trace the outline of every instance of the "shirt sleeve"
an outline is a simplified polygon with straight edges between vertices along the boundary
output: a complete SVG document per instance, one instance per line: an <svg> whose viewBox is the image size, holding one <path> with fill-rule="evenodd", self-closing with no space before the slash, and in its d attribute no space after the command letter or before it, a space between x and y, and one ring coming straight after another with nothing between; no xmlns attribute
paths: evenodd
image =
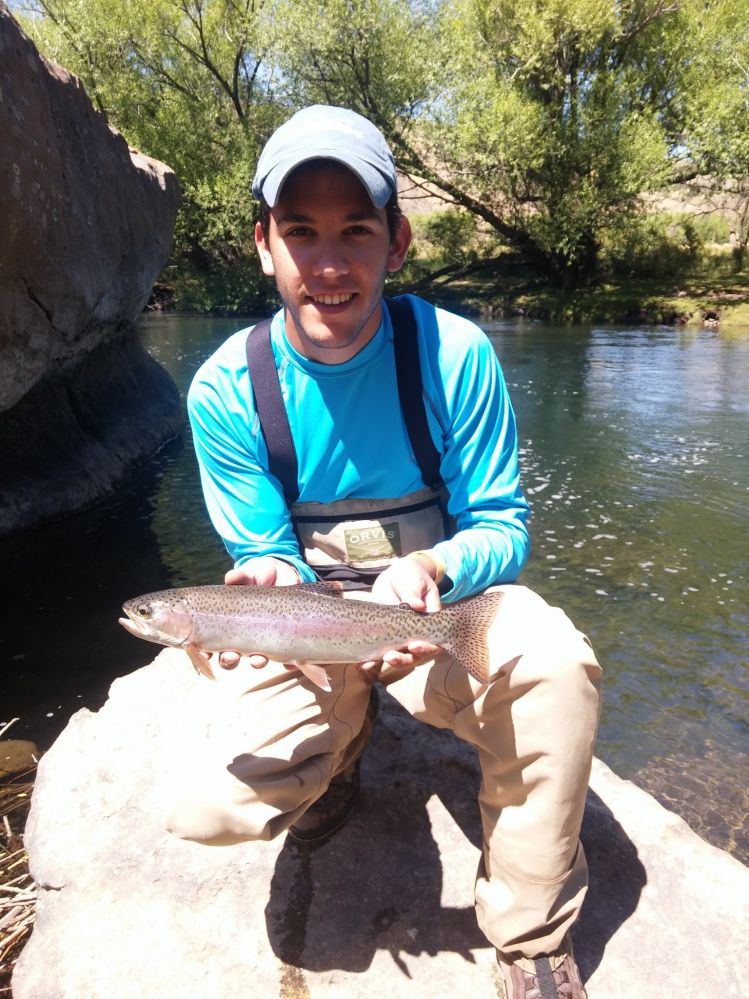
<svg viewBox="0 0 749 999"><path fill-rule="evenodd" d="M280 483L268 470L265 443L260 432L246 368L238 354L244 343L245 329L222 348L228 355L224 364L217 354L203 365L194 378L188 394L187 407L206 505L212 522L238 568L253 557L272 555L292 564L304 581L315 581L314 572L302 559Z"/></svg>
<svg viewBox="0 0 749 999"><path fill-rule="evenodd" d="M520 488L516 421L498 358L488 337L475 324L451 315L446 336L428 338L435 346L426 348L425 388L429 404L430 427L442 454L441 473L449 494L448 510L456 522L457 531L450 539L435 545L433 550L444 562L446 573L454 585L443 595L447 603L479 592L491 585L515 581L527 559L530 547L526 522L528 507Z"/></svg>

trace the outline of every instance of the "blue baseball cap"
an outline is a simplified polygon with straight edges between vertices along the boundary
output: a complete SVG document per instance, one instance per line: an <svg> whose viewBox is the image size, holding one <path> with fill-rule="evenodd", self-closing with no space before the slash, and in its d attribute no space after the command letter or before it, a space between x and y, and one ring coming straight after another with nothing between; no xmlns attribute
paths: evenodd
<svg viewBox="0 0 749 999"><path fill-rule="evenodd" d="M375 207L382 209L397 190L397 178L394 157L381 132L367 119L349 109L323 105L314 105L297 112L273 133L261 152L252 186L252 193L271 207L276 205L283 185L293 170L305 162L317 159L329 159L342 164L357 176L367 191Z"/></svg>

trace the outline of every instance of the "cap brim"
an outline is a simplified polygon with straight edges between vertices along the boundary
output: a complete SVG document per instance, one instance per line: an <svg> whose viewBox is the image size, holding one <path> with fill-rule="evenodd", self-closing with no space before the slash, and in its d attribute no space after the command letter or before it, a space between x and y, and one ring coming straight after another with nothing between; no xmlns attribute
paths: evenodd
<svg viewBox="0 0 749 999"><path fill-rule="evenodd" d="M361 181L375 208L384 208L391 196L395 193L389 181L375 168L358 158L346 159L333 155L326 155L316 151L314 155L275 165L261 181L256 180L253 184L253 192L257 198L262 198L271 208L276 206L283 186L289 177L297 168L305 163L320 159L334 161L349 170Z"/></svg>

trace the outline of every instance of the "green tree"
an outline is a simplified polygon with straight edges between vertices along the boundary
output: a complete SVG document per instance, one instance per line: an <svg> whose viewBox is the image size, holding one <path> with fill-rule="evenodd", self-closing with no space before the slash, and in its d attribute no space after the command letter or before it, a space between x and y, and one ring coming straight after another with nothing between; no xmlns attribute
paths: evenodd
<svg viewBox="0 0 749 999"><path fill-rule="evenodd" d="M264 3L251 0L131 0L126 4L113 4L106 0L36 0L33 15L24 24L42 51L79 75L94 103L131 144L170 164L177 174L184 196L176 228L174 262L183 306L241 308L264 293L255 261L253 237L255 213L249 187L259 145L278 121L271 68L266 63L266 52L273 39L273 22Z"/></svg>
<svg viewBox="0 0 749 999"><path fill-rule="evenodd" d="M706 12L693 7L690 32L695 48L702 56L689 63L690 85L685 89L684 140L697 175L691 184L695 194L719 206L730 220L735 261L739 269L744 266L749 236L749 19L746 4L740 0L725 0L720 3L708 3Z"/></svg>
<svg viewBox="0 0 749 999"><path fill-rule="evenodd" d="M567 285L597 274L600 246L642 211L641 194L696 171L690 156L690 122L706 85L705 66L715 78L714 52L730 40L729 23L736 29L741 0L538 0L459 0L455 3L376 4L362 0L321 0L313 7L325 21L325 32L301 30L286 41L286 66L304 100L339 98L374 118L392 142L406 171L440 191L446 201L468 209L535 269ZM701 32L695 45L694 27L720 7L723 31ZM734 108L746 108L746 91L737 91L735 79L726 80L721 60L718 75L730 92Z"/></svg>
<svg viewBox="0 0 749 999"><path fill-rule="evenodd" d="M364 113L385 132L403 169L457 210L470 212L493 255L498 242L533 270L567 286L598 274L603 249L613 246L645 211L643 195L675 181L708 174L719 187L741 184L749 171L749 25L745 0L298 0L133 0L123 5L104 0L31 0L38 15L26 22L43 50L80 75L97 105L134 145L174 166L186 198L178 223L176 262L180 274L189 274L187 304L245 305L259 289L252 244L254 210L248 187L259 149L275 125L298 107L313 102L341 104Z"/></svg>

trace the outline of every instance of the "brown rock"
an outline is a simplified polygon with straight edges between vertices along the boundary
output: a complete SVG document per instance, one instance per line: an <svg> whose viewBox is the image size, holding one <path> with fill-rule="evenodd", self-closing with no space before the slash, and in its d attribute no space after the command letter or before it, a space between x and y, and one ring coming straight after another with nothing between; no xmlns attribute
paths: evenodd
<svg viewBox="0 0 749 999"><path fill-rule="evenodd" d="M127 143L94 109L78 78L42 57L0 2L0 355L0 534L79 508L113 487L133 459L151 450L177 430L178 392L168 376L137 344L133 324L169 254L179 195L175 176L167 166L128 149Z"/></svg>
<svg viewBox="0 0 749 999"><path fill-rule="evenodd" d="M39 757L39 751L35 743L25 740L0 740L0 780L24 774L35 770Z"/></svg>

